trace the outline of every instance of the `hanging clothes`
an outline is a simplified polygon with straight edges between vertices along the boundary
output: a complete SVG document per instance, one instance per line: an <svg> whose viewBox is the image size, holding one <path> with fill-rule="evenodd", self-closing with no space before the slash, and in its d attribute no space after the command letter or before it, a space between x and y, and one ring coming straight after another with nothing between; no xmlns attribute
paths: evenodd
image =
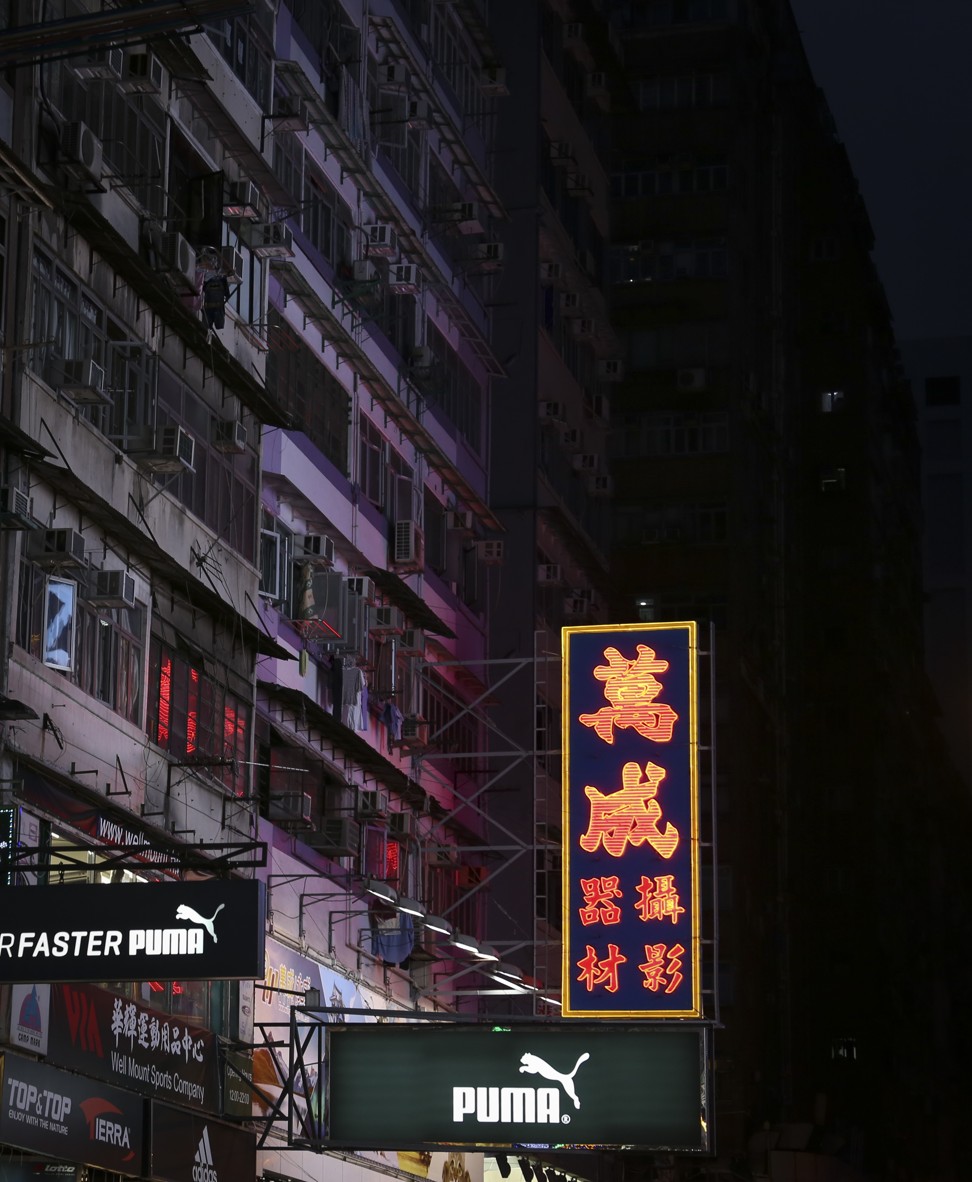
<svg viewBox="0 0 972 1182"><path fill-rule="evenodd" d="M362 725L362 699L365 683L364 672L357 665L345 666L343 673L342 708L341 719L343 723L351 729L360 730L365 729Z"/></svg>

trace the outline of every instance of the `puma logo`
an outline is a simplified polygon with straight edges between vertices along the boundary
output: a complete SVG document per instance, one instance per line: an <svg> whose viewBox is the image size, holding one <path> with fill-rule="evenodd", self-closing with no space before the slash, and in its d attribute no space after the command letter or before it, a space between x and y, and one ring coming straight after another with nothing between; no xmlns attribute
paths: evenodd
<svg viewBox="0 0 972 1182"><path fill-rule="evenodd" d="M215 943L218 942L213 923L216 917L226 904L220 904L210 918L205 918L192 908L185 904L179 904L176 913L176 918L198 924L207 930Z"/></svg>
<svg viewBox="0 0 972 1182"><path fill-rule="evenodd" d="M547 1079L559 1082L566 1093L572 1100L576 1109L580 1109L580 1101L574 1086L573 1079L580 1065L591 1057L588 1053L583 1053L578 1059L572 1071L568 1074L560 1073L543 1059L528 1052L523 1054L521 1058L520 1073L538 1074Z"/></svg>

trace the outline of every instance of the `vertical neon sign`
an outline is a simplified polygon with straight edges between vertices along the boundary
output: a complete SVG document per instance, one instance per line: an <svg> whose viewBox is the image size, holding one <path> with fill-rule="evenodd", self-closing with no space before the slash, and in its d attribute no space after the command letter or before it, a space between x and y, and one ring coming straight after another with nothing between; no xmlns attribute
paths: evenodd
<svg viewBox="0 0 972 1182"><path fill-rule="evenodd" d="M564 628L563 633L564 778L563 797L563 1015L576 1017L701 1018L699 935L697 646L696 624L688 622Z"/></svg>

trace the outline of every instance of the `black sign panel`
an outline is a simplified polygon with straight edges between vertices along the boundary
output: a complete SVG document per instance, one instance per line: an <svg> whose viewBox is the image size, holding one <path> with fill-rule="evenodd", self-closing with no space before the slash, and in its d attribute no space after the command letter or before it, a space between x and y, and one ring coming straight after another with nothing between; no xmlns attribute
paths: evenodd
<svg viewBox="0 0 972 1182"><path fill-rule="evenodd" d="M263 884L253 880L213 881L195 883L122 884L4 887L0 912L0 982L66 981L256 979L264 973L265 905Z"/></svg>
<svg viewBox="0 0 972 1182"><path fill-rule="evenodd" d="M165 1182L235 1182L256 1177L256 1142L254 1133L153 1102L151 1119L152 1135L151 1161L147 1176Z"/></svg>
<svg viewBox="0 0 972 1182"><path fill-rule="evenodd" d="M401 1024L326 1026L328 1071L323 1146L369 1147L456 1146L626 1146L660 1150L697 1151L706 1150L704 1029L699 1026L664 1029L615 1025L585 1028L571 1023L569 1027L423 1027Z"/></svg>
<svg viewBox="0 0 972 1182"><path fill-rule="evenodd" d="M48 1057L52 1062L160 1099L217 1112L220 1106L218 1046L213 1033L187 1024L181 1017L166 1015L131 1000L91 986L63 983L51 985Z"/></svg>
<svg viewBox="0 0 972 1182"><path fill-rule="evenodd" d="M143 1123L144 1101L133 1094L59 1070L37 1061L6 1054L2 1060L2 1102L0 1106L0 1141L33 1152L38 1152L128 1175L141 1176L143 1161Z"/></svg>

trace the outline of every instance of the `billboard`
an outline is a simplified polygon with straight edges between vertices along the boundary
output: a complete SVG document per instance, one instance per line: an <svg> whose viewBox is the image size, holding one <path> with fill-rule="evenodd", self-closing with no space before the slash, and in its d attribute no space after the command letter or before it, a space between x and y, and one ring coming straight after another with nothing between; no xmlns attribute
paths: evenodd
<svg viewBox="0 0 972 1182"><path fill-rule="evenodd" d="M109 980L181 980L256 979L264 972L265 909L263 884L254 880L216 880L194 883L65 885L4 887L4 910L0 922L0 982L97 982Z"/></svg>
<svg viewBox="0 0 972 1182"><path fill-rule="evenodd" d="M228 1179L252 1179L256 1177L256 1138L253 1131L226 1124L160 1103L151 1102L151 1151L146 1177L168 1182L224 1182Z"/></svg>
<svg viewBox="0 0 972 1182"><path fill-rule="evenodd" d="M563 630L563 1016L595 1018L701 1018L699 919L697 652L696 624L688 622L567 628Z"/></svg>
<svg viewBox="0 0 972 1182"><path fill-rule="evenodd" d="M572 1024L489 1027L347 1024L326 1027L326 1076L323 1147L385 1146L530 1147L539 1148L634 1147L676 1151L706 1150L704 1035L702 1026L660 1028Z"/></svg>
<svg viewBox="0 0 972 1182"><path fill-rule="evenodd" d="M117 1173L142 1176L144 1123L142 1098L125 1091L51 1067L43 1063L7 1053L0 1060L0 1142L26 1150L81 1163Z"/></svg>

